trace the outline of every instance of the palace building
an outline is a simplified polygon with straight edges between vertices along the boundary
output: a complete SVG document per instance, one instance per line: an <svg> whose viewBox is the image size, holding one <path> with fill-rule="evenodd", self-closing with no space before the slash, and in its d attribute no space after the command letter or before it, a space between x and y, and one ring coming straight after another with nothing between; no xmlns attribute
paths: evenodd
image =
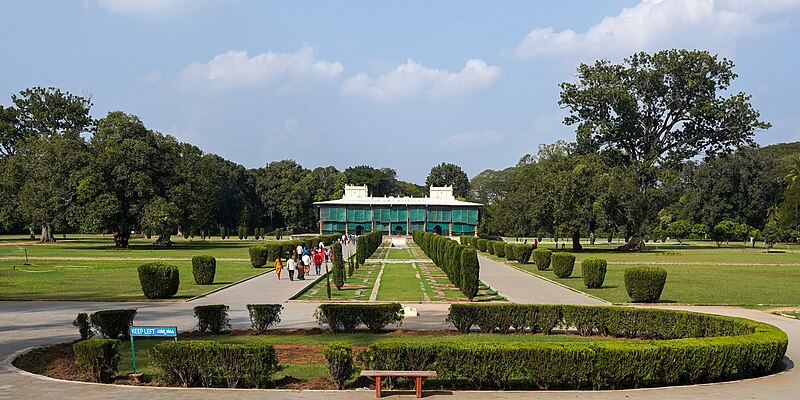
<svg viewBox="0 0 800 400"><path fill-rule="evenodd" d="M359 235L374 230L380 230L389 235L406 235L415 230L422 230L448 236L478 235L479 215L482 204L461 201L454 198L452 187L430 187L430 197L419 198L411 197L370 197L367 186L357 186L345 185L344 198L337 200L314 202L319 211L319 229L321 234L340 233Z"/></svg>

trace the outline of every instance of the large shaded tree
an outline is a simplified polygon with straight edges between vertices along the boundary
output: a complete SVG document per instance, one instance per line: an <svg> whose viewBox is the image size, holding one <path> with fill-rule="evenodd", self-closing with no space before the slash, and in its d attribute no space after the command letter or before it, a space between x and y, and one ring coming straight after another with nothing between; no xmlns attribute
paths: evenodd
<svg viewBox="0 0 800 400"><path fill-rule="evenodd" d="M607 163L632 169L637 177L639 190L645 193L658 184L658 168L668 165L676 165L698 155L711 155L732 150L743 144L754 144L753 137L756 130L769 128L769 124L759 120L759 112L752 107L749 95L742 93L726 94L732 82L738 76L733 72L734 62L703 51L667 50L652 54L638 53L627 58L619 65L603 59L592 65L582 64L577 69L577 82L561 82L560 105L570 111L564 122L569 125L577 124L577 144L582 152L600 153ZM640 205L647 210L650 206L647 200Z"/></svg>
<svg viewBox="0 0 800 400"><path fill-rule="evenodd" d="M41 227L41 242L54 242L53 227L68 228L67 212L74 203L79 179L88 161L85 141L82 135L92 133L94 122L90 115L91 101L88 97L75 96L55 88L36 87L24 90L12 97L14 109L3 109L2 138L3 155L13 157L4 168L5 172L13 175L17 193L15 213L32 228Z"/></svg>
<svg viewBox="0 0 800 400"><path fill-rule="evenodd" d="M425 183L426 187L437 186L452 186L453 190L454 196L464 198L468 196L470 188L469 183L469 179L466 173L462 170L460 166L450 163L443 162L431 168Z"/></svg>

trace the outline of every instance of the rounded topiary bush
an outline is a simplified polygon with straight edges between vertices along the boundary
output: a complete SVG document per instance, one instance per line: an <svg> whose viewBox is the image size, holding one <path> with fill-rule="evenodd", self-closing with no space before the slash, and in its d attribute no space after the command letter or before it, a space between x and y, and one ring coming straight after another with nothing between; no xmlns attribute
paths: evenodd
<svg viewBox="0 0 800 400"><path fill-rule="evenodd" d="M555 274L558 278L566 278L570 277L574 269L575 257L573 254L564 252L560 252L552 254L551 258L551 262L553 266L553 270Z"/></svg>
<svg viewBox="0 0 800 400"><path fill-rule="evenodd" d="M485 239L478 239L476 243L477 243L477 246L476 246L480 251L485 252L487 251L487 242L489 242Z"/></svg>
<svg viewBox="0 0 800 400"><path fill-rule="evenodd" d="M605 259L597 258L587 258L582 261L581 264L582 275L584 283L587 288L601 288L603 284L607 269L607 262Z"/></svg>
<svg viewBox="0 0 800 400"><path fill-rule="evenodd" d="M546 270L549 268L551 261L552 251L548 249L536 249L532 250L531 257L536 265L538 270Z"/></svg>
<svg viewBox="0 0 800 400"><path fill-rule="evenodd" d="M516 256L516 254L514 250L516 246L516 244L510 243L506 243L506 247L505 251L506 253L506 257L510 260L518 260Z"/></svg>
<svg viewBox="0 0 800 400"><path fill-rule="evenodd" d="M199 285L208 285L213 283L216 270L216 260L213 256L205 255L197 256L192 258L193 275L196 283Z"/></svg>
<svg viewBox="0 0 800 400"><path fill-rule="evenodd" d="M495 246L496 241L492 240L487 240L486 247L486 252L487 252L492 255L496 254L495 253Z"/></svg>
<svg viewBox="0 0 800 400"><path fill-rule="evenodd" d="M505 247L506 249L506 243L501 241L495 241L493 245L494 249L494 254L498 256L499 257L506 257L506 252Z"/></svg>
<svg viewBox="0 0 800 400"><path fill-rule="evenodd" d="M517 261L523 264L527 264L530 260L533 249L533 245L529 244L517 244L513 245L514 257Z"/></svg>
<svg viewBox="0 0 800 400"><path fill-rule="evenodd" d="M667 277L667 271L660 267L646 266L640 267L633 267L625 269L624 279L627 292L633 302L642 303L649 303L658 302L662 293Z"/></svg>
<svg viewBox="0 0 800 400"><path fill-rule="evenodd" d="M138 267L139 278L143 293L149 299L164 299L173 297L177 293L179 286L179 269L175 266L157 262L145 264Z"/></svg>

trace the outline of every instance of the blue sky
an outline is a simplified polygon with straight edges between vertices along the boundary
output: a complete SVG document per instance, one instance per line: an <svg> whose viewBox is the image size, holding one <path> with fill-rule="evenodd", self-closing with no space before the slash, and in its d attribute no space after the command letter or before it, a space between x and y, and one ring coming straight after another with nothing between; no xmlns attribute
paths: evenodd
<svg viewBox="0 0 800 400"><path fill-rule="evenodd" d="M732 89L752 94L752 101L773 128L756 136L761 145L800 140L798 105L800 45L800 0L771 0L443 1L342 1L131 0L21 1L3 2L0 49L0 103L9 104L11 95L30 86L55 86L76 94L91 94L94 103L93 114L99 118L116 109L137 115L150 127L252 168L289 157L310 168L332 164L341 169L359 164L395 168L400 178L422 184L431 166L444 161L461 165L470 177L487 168L499 169L515 164L522 155L536 152L540 143L574 139L574 128L562 125L563 111L557 106L559 82L572 79L577 65L603 58L618 61L634 52L677 48L704 49L734 60L739 78Z"/></svg>

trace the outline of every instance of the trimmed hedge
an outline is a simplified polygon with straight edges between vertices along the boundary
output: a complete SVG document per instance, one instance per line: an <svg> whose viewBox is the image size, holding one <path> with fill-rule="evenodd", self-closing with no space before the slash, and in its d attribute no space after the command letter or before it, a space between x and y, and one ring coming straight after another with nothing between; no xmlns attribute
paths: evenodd
<svg viewBox="0 0 800 400"><path fill-rule="evenodd" d="M545 342L459 343L402 343L390 342L374 343L359 357L369 369L405 370L414 369L435 369L442 380L469 382L477 388L533 385L543 389L572 388L615 389L654 385L694 384L759 376L780 370L788 342L787 334L773 326L745 319L671 310L581 306L499 304L453 304L448 319L465 332L473 325L479 325L482 331L501 332L520 327L521 331L545 331L548 326L576 327L579 334L586 336L600 334L623 338L660 339L648 340L549 343Z"/></svg>
<svg viewBox="0 0 800 400"><path fill-rule="evenodd" d="M382 242L383 238L382 231L372 231L358 237L356 241L356 255L358 264L363 265L366 259L373 255Z"/></svg>
<svg viewBox="0 0 800 400"><path fill-rule="evenodd" d="M215 257L207 255L201 255L192 257L192 264L194 280L199 285L208 285L213 283L216 270L216 261Z"/></svg>
<svg viewBox="0 0 800 400"><path fill-rule="evenodd" d="M487 245L488 241L486 239L482 239L480 238L478 239L477 240L477 246L476 246L480 251L485 252L487 251Z"/></svg>
<svg viewBox="0 0 800 400"><path fill-rule="evenodd" d="M494 240L487 240L486 245L486 252L487 252L492 255L496 254L495 253L495 245L496 241Z"/></svg>
<svg viewBox="0 0 800 400"><path fill-rule="evenodd" d="M353 333L359 324L364 324L371 332L378 333L386 326L393 323L402 324L404 317L404 313L402 305L398 303L390 303L388 304L322 304L316 310L314 315L320 325L328 325L331 330L335 332L344 332Z"/></svg>
<svg viewBox="0 0 800 400"><path fill-rule="evenodd" d="M110 383L118 370L118 365L120 358L119 352L120 340L114 339L88 339L73 344L72 348L75 355L75 359L78 366L84 376L88 377L91 381L101 383Z"/></svg>
<svg viewBox="0 0 800 400"><path fill-rule="evenodd" d="M117 309L115 310L104 310L95 312L90 315L91 325L104 337L114 339L120 338L129 339L129 328L132 324L137 313L137 309Z"/></svg>
<svg viewBox="0 0 800 400"><path fill-rule="evenodd" d="M138 267L138 273L141 286L144 295L149 299L165 299L173 297L177 292L180 284L179 271L178 267L159 262L155 262L142 265Z"/></svg>
<svg viewBox="0 0 800 400"><path fill-rule="evenodd" d="M660 267L645 266L641 267L635 267L627 268L624 273L624 280L627 292L633 301L639 303L649 303L658 302L662 293L667 277L667 271Z"/></svg>
<svg viewBox="0 0 800 400"><path fill-rule="evenodd" d="M268 387L272 382L272 375L280 369L274 346L266 344L220 344L214 341L196 340L174 342L170 341L160 343L150 349L149 354L152 363L158 368L160 377L168 384L186 387L204 386L209 387L223 384L229 387L250 387L261 388Z"/></svg>
<svg viewBox="0 0 800 400"><path fill-rule="evenodd" d="M552 254L551 259L554 274L559 278L566 278L570 277L574 268L575 258L574 254L562 252L559 252Z"/></svg>
<svg viewBox="0 0 800 400"><path fill-rule="evenodd" d="M215 334L216 334L226 329L230 329L230 320L228 316L228 312L229 306L221 304L214 305L202 305L194 307L194 314L198 321L198 328L201 332L205 332L208 330Z"/></svg>
<svg viewBox="0 0 800 400"><path fill-rule="evenodd" d="M504 248L505 257L509 260L516 260L516 257L514 251L514 246L516 246L512 243L505 243L505 250Z"/></svg>
<svg viewBox="0 0 800 400"><path fill-rule="evenodd" d="M338 389L341 390L345 388L346 381L350 379L356 370L353 363L352 350L352 346L346 343L338 342L334 342L324 347L323 352L329 372Z"/></svg>
<svg viewBox="0 0 800 400"><path fill-rule="evenodd" d="M607 260L600 258L589 258L582 260L581 265L582 275L584 283L587 288L601 288L603 284L607 269Z"/></svg>
<svg viewBox="0 0 800 400"><path fill-rule="evenodd" d="M248 304L247 307L251 324L254 330L259 333L265 333L270 326L280 323L281 322L280 314L284 307L279 304Z"/></svg>
<svg viewBox="0 0 800 400"><path fill-rule="evenodd" d="M475 248L462 245L458 242L449 238L422 231L416 230L411 233L413 239L433 262L443 270L453 284L458 287L471 300L477 295L479 270L479 265Z"/></svg>
<svg viewBox="0 0 800 400"><path fill-rule="evenodd" d="M471 301L477 296L479 284L479 264L477 256L477 252L474 249L468 248L461 251L461 283L460 287L463 294Z"/></svg>
<svg viewBox="0 0 800 400"><path fill-rule="evenodd" d="M332 275L334 284L337 290L341 290L345 282L345 268L343 256L343 251L341 243L334 243L332 247L333 259L333 266Z"/></svg>
<svg viewBox="0 0 800 400"><path fill-rule="evenodd" d="M496 241L493 244L494 250L494 254L498 256L498 257L505 258L506 256L506 242Z"/></svg>
<svg viewBox="0 0 800 400"><path fill-rule="evenodd" d="M552 251L548 249L539 248L533 250L531 254L532 254L532 258L537 267L538 270L546 270L549 268L551 261Z"/></svg>
<svg viewBox="0 0 800 400"><path fill-rule="evenodd" d="M527 264L530 260L533 250L533 245L529 244L517 244L513 246L514 255L516 260L523 264Z"/></svg>

